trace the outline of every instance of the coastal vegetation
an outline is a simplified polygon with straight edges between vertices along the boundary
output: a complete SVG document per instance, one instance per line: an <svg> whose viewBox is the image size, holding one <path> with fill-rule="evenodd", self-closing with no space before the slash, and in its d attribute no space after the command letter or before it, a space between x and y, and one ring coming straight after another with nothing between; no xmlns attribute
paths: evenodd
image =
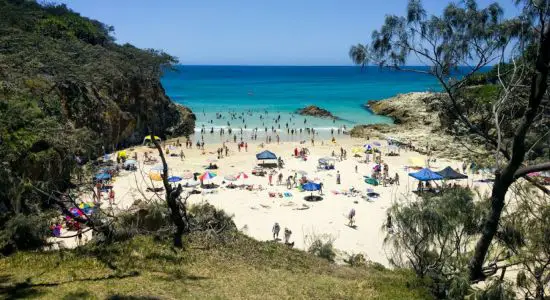
<svg viewBox="0 0 550 300"><path fill-rule="evenodd" d="M171 56L157 50L140 50L129 44L117 45L112 36L113 27L81 16L62 5L39 4L33 1L0 0L0 155L2 163L0 175L0 251L5 254L18 250L35 249L48 237L46 227L53 212L66 211L71 202L60 200L59 194L74 186L78 175L82 178L90 178L80 166L91 159L126 145L138 143L152 130L162 137L170 134L187 135L193 131L195 118L189 109L176 106L165 94L159 80L164 68L168 68L177 61Z"/></svg>
<svg viewBox="0 0 550 300"><path fill-rule="evenodd" d="M521 8L521 15L508 19L504 19L502 9L496 2L482 9L474 0L465 1L461 4L448 4L441 16L428 16L419 0L410 0L404 17L389 15L380 29L373 32L370 44L352 46L349 54L354 63L363 66L371 63L401 71L424 73L434 76L441 85L441 94L432 101L447 131L469 143L481 145L489 152L485 164L495 169L493 187L475 233L476 242L459 242L465 246L462 258L453 258L449 263L441 259L447 247L433 240L429 243L441 252L436 265L443 264L441 269L434 268L431 278L462 281L465 274L470 283L496 279L490 287L500 289L500 299L511 296L504 292L507 282L504 275L509 264L521 264L525 267L515 282L516 286L525 288L525 281L537 282L524 290L526 296L544 300L550 279L548 267L548 244L542 247L537 236L545 235L545 229L532 228L540 231L534 234L517 223L509 223L520 210L503 213L507 204L512 205L509 192L517 190L519 186L526 185L537 190L528 196L518 199L517 207L523 207L533 199L548 199L549 190L530 177L531 173L550 169L549 152L550 147L548 113L548 74L550 66L550 2L543 0L515 1ZM543 202L519 223L544 222L549 202ZM420 225L429 227L429 222L438 220L431 213L433 206L416 207L419 213L431 216ZM430 68L403 67L412 56ZM445 287L443 294L435 287L434 294L452 298L454 284ZM489 73L479 75L482 68L491 64L496 64ZM433 251L426 251L416 258L430 260ZM444 226L435 228L438 234L446 233ZM415 258L409 258L408 263L419 265ZM405 245L415 245L414 240L409 239ZM421 268L416 272L421 277L425 275ZM501 270L500 278L493 276Z"/></svg>

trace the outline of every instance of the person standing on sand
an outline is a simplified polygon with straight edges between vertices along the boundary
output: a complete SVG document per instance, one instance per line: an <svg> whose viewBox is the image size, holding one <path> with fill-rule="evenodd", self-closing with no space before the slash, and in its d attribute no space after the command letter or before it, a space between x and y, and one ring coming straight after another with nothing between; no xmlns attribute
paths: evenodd
<svg viewBox="0 0 550 300"><path fill-rule="evenodd" d="M274 240L278 239L278 237L280 230L280 226L278 222L275 222L275 223L272 228L273 238Z"/></svg>
<svg viewBox="0 0 550 300"><path fill-rule="evenodd" d="M341 172L337 171L336 180L336 182L338 185L341 184L341 180L340 173Z"/></svg>
<svg viewBox="0 0 550 300"><path fill-rule="evenodd" d="M284 240L285 244L289 244L290 237L292 233L292 231L285 227L284 234Z"/></svg>
<svg viewBox="0 0 550 300"><path fill-rule="evenodd" d="M355 165L355 173L358 173L358 167L359 166Z"/></svg>
<svg viewBox="0 0 550 300"><path fill-rule="evenodd" d="M394 182L397 184L395 185L400 185L399 178L398 172L397 174L396 172L395 175Z"/></svg>
<svg viewBox="0 0 550 300"><path fill-rule="evenodd" d="M181 161L183 161L185 157L183 150L181 150L180 153L180 157Z"/></svg>
<svg viewBox="0 0 550 300"><path fill-rule="evenodd" d="M272 186L273 173L270 172L268 178L270 187L271 186Z"/></svg>
<svg viewBox="0 0 550 300"><path fill-rule="evenodd" d="M282 173L279 173L278 177L278 181L277 183L278 185L282 185L283 175Z"/></svg>
<svg viewBox="0 0 550 300"><path fill-rule="evenodd" d="M245 146L245 151L248 152L248 145L245 141L244 148Z"/></svg>
<svg viewBox="0 0 550 300"><path fill-rule="evenodd" d="M355 220L354 219L356 213L354 208L352 208L349 213L348 216L349 221L348 226L353 227L354 225Z"/></svg>

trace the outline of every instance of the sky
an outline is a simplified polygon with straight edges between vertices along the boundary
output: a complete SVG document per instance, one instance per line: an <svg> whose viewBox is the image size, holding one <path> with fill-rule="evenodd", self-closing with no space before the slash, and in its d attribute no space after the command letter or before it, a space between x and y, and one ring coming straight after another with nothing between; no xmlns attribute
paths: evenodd
<svg viewBox="0 0 550 300"><path fill-rule="evenodd" d="M80 14L100 21L115 28L115 36L118 43L130 43L138 47L159 49L177 57L181 64L192 65L352 65L347 53L351 45L368 42L371 32L382 25L386 14L405 15L407 0L202 0L57 0ZM443 0L424 0L423 4L428 13L440 14L449 1ZM518 11L511 0L496 1L505 9L505 15L513 15ZM488 0L477 0L482 8L493 1ZM414 65L416 61L412 60L408 64Z"/></svg>

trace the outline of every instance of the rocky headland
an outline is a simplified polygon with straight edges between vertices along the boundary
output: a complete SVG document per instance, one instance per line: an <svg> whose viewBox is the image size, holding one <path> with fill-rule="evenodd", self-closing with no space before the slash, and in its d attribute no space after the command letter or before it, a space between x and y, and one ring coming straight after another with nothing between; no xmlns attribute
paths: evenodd
<svg viewBox="0 0 550 300"><path fill-rule="evenodd" d="M391 137L414 146L419 152L426 153L430 153L437 156L458 159L470 158L484 152L478 147L470 146L477 149L475 154L469 151L465 151L464 142L451 134L444 129L445 120L442 120L439 113L438 107L444 94L425 92L416 92L414 93L400 94L394 97L388 99L377 101L369 101L365 105L368 109L377 114L390 117L394 120L394 124L384 124L358 125L353 128L349 134L353 137L360 137L364 138L369 137L386 138Z"/></svg>

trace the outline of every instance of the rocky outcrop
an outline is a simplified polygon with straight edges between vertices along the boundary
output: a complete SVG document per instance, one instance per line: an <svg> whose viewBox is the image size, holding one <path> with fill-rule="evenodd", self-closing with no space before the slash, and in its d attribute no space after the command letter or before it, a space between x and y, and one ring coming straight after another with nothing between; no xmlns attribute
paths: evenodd
<svg viewBox="0 0 550 300"><path fill-rule="evenodd" d="M389 99L374 101L370 101L364 105L374 113L390 117L394 120L394 124L384 124L356 125L350 132L350 136L361 138L369 137L384 138L391 137L413 146L417 151L439 156L457 159L470 158L481 153L483 156L484 150L471 144L471 149L476 149L475 154L469 151L460 151L456 149L464 149L463 143L443 129L446 120L441 120L438 107L443 102L441 97L446 97L441 93L425 93L415 93L401 94Z"/></svg>
<svg viewBox="0 0 550 300"><path fill-rule="evenodd" d="M310 105L297 111L298 114L303 115L317 117L322 118L339 119L339 118L335 116L330 112L329 111L319 107L312 105Z"/></svg>

